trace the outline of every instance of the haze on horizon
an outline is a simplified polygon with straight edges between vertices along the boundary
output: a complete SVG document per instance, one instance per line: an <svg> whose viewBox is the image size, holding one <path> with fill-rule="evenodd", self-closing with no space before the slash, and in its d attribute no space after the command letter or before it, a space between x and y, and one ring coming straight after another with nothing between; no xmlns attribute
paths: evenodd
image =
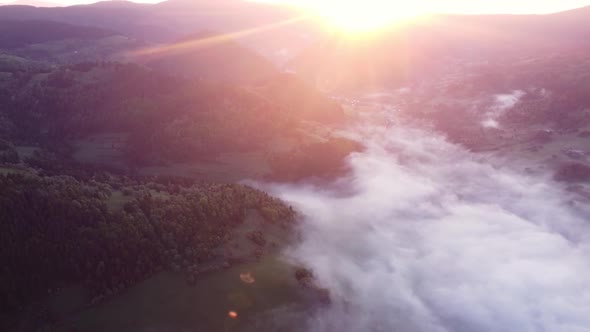
<svg viewBox="0 0 590 332"><path fill-rule="evenodd" d="M561 1L547 0L522 0L518 1L504 0L495 1L479 0L452 0L448 1L426 0L418 0L413 2L412 6L427 8L424 12L433 13L483 14L542 14L563 11L582 7L590 5L590 0L565 0ZM318 3L317 0L250 0L254 2L279 3L307 6ZM66 6L70 5L87 4L98 2L91 0L49 0L41 2L53 3ZM319 1L331 5L337 6L343 1L329 0L323 0ZM153 0L136 0L137 3L158 3L163 1ZM0 4L7 4L15 2L14 0L0 0ZM404 6L401 2L399 6Z"/></svg>

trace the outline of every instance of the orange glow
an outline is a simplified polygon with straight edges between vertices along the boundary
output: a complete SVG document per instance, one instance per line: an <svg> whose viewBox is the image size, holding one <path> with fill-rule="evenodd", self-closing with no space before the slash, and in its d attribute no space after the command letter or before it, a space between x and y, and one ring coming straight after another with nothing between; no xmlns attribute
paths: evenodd
<svg viewBox="0 0 590 332"><path fill-rule="evenodd" d="M233 311L229 311L228 313L228 317L233 318L231 319L236 319L238 316L237 312Z"/></svg>
<svg viewBox="0 0 590 332"><path fill-rule="evenodd" d="M341 6L349 8L353 7L361 12L366 11L364 7L375 6L375 9L366 9L372 11L377 11L379 8L398 11L394 16L398 17L402 16L412 16L416 13L421 14L427 13L432 14L545 14L568 10L588 6L589 0L524 0L514 1L466 0L414 0L410 1L394 0L302 0L245 0L249 1L278 4L288 4L294 6L313 8L319 8L330 11L340 11ZM376 16L384 15L387 13L380 13Z"/></svg>
<svg viewBox="0 0 590 332"><path fill-rule="evenodd" d="M240 276L241 281L247 284L252 284L256 281L255 280L252 276L251 273L241 273Z"/></svg>
<svg viewBox="0 0 590 332"><path fill-rule="evenodd" d="M341 30L351 33L364 33L369 32L394 24L406 21L426 13L426 9L417 2L411 1L371 0L341 0L337 1L327 0L319 0L310 2L306 6L324 21L333 26Z"/></svg>
<svg viewBox="0 0 590 332"><path fill-rule="evenodd" d="M587 6L589 0L531 0L509 1L471 0L413 0L409 1L395 0L246 0L251 1L280 4L287 4L308 9L310 13L318 17L327 24L353 35L364 34L388 26L406 22L420 16L435 14L547 14Z"/></svg>

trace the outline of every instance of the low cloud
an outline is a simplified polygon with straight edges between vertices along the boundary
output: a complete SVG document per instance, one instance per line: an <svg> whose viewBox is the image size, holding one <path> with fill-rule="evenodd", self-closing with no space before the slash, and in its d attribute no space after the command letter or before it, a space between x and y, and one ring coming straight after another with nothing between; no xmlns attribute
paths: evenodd
<svg viewBox="0 0 590 332"><path fill-rule="evenodd" d="M480 124L485 128L499 128L500 126L497 120L507 111L513 108L520 100L526 93L521 90L515 90L508 94L503 94L495 95L493 104L485 114L484 119Z"/></svg>
<svg viewBox="0 0 590 332"><path fill-rule="evenodd" d="M587 207L573 202L573 197L547 178L526 176L507 168L498 168L433 134L419 130L396 127L395 129L371 128L359 132L368 149L350 156L351 175L325 187L306 185L271 185L267 189L287 200L304 215L301 242L289 249L286 255L312 269L319 285L329 289L333 300L331 305L307 315L305 331L324 331L483 332L489 331L508 332L590 332L590 243L587 219L590 214Z"/></svg>

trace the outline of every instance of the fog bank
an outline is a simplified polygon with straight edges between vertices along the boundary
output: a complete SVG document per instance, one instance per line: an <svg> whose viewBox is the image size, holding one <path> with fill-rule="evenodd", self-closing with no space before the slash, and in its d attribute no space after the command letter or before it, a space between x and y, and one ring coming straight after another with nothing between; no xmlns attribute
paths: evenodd
<svg viewBox="0 0 590 332"><path fill-rule="evenodd" d="M525 94L525 92L521 90L515 90L508 94L500 94L494 96L494 102L485 114L484 119L480 124L485 128L499 128L498 119L506 112L513 108L520 100Z"/></svg>
<svg viewBox="0 0 590 332"><path fill-rule="evenodd" d="M332 304L308 317L306 331L483 332L487 331L510 332L546 331L557 332L590 331L590 239L586 220L590 213L584 205L571 202L572 197L547 178L526 176L507 168L496 168L438 136L415 129L368 127L358 131L368 149L349 158L352 174L327 187L308 185L272 185L266 189L288 201L304 215L301 241L287 251L286 256L309 267L314 273L320 286L328 288L332 296Z"/></svg>

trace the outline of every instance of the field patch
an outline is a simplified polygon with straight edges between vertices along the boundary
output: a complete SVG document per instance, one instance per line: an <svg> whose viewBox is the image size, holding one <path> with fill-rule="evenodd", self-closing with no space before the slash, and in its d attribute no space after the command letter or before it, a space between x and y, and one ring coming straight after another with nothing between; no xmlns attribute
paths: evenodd
<svg viewBox="0 0 590 332"><path fill-rule="evenodd" d="M102 133L104 134L93 135L87 138L74 141L73 144L75 151L73 155L74 159L80 162L85 163L103 165L118 168L126 168L123 156L123 151L126 146L127 134L125 133Z"/></svg>
<svg viewBox="0 0 590 332"><path fill-rule="evenodd" d="M261 178L270 172L269 166L264 152L234 152L232 153L223 153L216 157L187 163L173 163L168 165L158 166L151 166L142 168L140 172L143 175L158 175L179 176L193 178L201 180L232 183L251 178Z"/></svg>
<svg viewBox="0 0 590 332"><path fill-rule="evenodd" d="M21 160L24 160L33 157L35 152L40 150L38 147L34 146L16 146L16 148L15 148L18 153Z"/></svg>
<svg viewBox="0 0 590 332"><path fill-rule="evenodd" d="M89 308L66 320L59 326L58 331L70 331L74 330L91 332L108 331L112 332L143 331L245 331L251 326L260 324L257 318L265 312L274 308L301 303L303 299L298 285L294 277L292 268L272 255L259 262L241 265L206 275L193 286L188 286L181 275L163 272L129 289L115 298L97 306ZM246 274L252 278L245 282L241 276ZM233 318L229 316L229 312L235 312L237 317Z"/></svg>

